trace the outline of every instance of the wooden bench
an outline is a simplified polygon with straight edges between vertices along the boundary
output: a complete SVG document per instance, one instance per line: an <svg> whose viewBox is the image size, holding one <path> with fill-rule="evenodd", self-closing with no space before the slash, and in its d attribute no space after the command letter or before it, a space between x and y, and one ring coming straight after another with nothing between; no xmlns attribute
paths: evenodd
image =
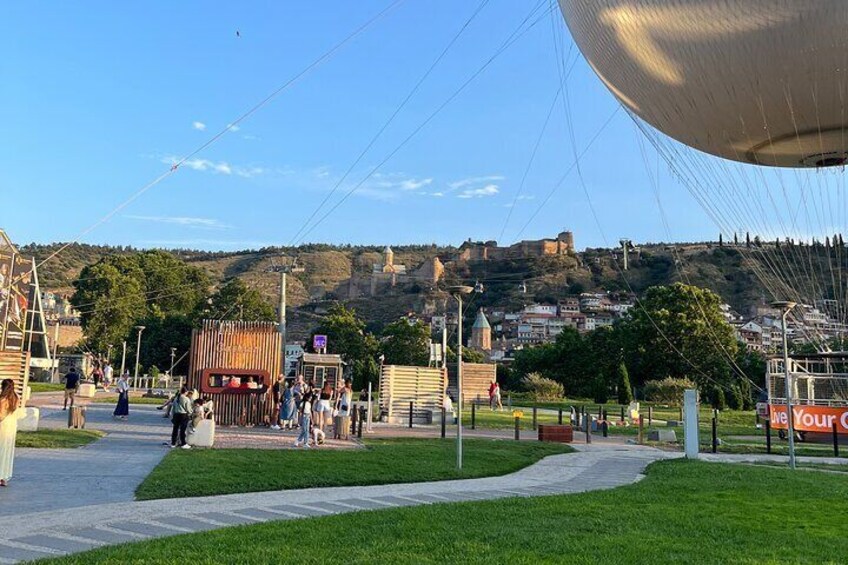
<svg viewBox="0 0 848 565"><path fill-rule="evenodd" d="M573 440L573 427L569 425L538 425L538 437L539 441L566 443L571 443Z"/></svg>

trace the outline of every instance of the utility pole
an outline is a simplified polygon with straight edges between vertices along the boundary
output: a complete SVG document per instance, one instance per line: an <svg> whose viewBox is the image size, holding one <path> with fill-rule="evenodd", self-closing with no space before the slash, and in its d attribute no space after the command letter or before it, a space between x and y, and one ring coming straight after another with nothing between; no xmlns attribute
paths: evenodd
<svg viewBox="0 0 848 565"><path fill-rule="evenodd" d="M794 434L793 408L792 404L793 398L793 384L791 378L791 372L789 366L789 358L787 342L787 317L789 313L797 304L790 301L777 301L772 303L773 308L778 308L782 310L782 337L786 401L787 427L789 454L789 465L792 470L796 469Z"/></svg>
<svg viewBox="0 0 848 565"><path fill-rule="evenodd" d="M271 267L267 272L276 272L280 274L279 318L278 328L282 337L283 359L283 364L285 369L286 326L287 326L286 312L287 304L286 294L287 288L287 275L291 274L304 272L305 269L297 266L297 259L294 259L290 265L283 265Z"/></svg>
<svg viewBox="0 0 848 565"><path fill-rule="evenodd" d="M126 359L127 343L125 339L122 343L122 350L121 369L120 374L123 375L125 371L125 363Z"/></svg>
<svg viewBox="0 0 848 565"><path fill-rule="evenodd" d="M111 352L114 346L112 344L108 344L107 347L107 360L111 365L111 360L112 360L111 356Z"/></svg>
<svg viewBox="0 0 848 565"><path fill-rule="evenodd" d="M137 348L135 360L134 381L134 388L138 388L138 376L140 364L140 351L141 335L146 326L139 325L134 327L138 331L137 342Z"/></svg>

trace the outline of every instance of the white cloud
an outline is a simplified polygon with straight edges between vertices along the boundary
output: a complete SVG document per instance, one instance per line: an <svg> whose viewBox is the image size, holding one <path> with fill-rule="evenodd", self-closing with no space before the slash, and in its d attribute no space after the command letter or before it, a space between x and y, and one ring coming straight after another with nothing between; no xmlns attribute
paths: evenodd
<svg viewBox="0 0 848 565"><path fill-rule="evenodd" d="M429 194L432 196L437 197L443 197L445 193L441 192L434 192Z"/></svg>
<svg viewBox="0 0 848 565"><path fill-rule="evenodd" d="M482 183L489 183L493 181L500 181L505 179L505 177L500 175L491 175L485 176L471 177L455 181L448 184L451 191L460 189L469 186Z"/></svg>
<svg viewBox="0 0 848 565"><path fill-rule="evenodd" d="M460 192L457 196L459 198L480 198L493 196L499 194L499 189L497 185L493 184L488 184L482 187L466 189Z"/></svg>
<svg viewBox="0 0 848 565"><path fill-rule="evenodd" d="M228 129L233 132L237 132L241 129L240 128L238 125L232 124L228 124Z"/></svg>
<svg viewBox="0 0 848 565"><path fill-rule="evenodd" d="M230 175L235 174L244 178L251 178L265 173L268 171L262 167L252 166L245 167L232 165L224 161L212 161L207 159L193 158L182 163L181 166L189 168L196 171L207 172L212 172L218 174ZM161 159L162 162L173 166L181 162L181 158L174 156L171 156Z"/></svg>
<svg viewBox="0 0 848 565"><path fill-rule="evenodd" d="M192 126L195 130L202 131L206 130L206 124L202 122L198 121L194 121L193 123L192 121Z"/></svg>
<svg viewBox="0 0 848 565"><path fill-rule="evenodd" d="M139 221L177 225L194 228L219 230L230 229L232 226L223 223L216 219L210 218L187 217L179 216L155 216L127 215L126 218Z"/></svg>

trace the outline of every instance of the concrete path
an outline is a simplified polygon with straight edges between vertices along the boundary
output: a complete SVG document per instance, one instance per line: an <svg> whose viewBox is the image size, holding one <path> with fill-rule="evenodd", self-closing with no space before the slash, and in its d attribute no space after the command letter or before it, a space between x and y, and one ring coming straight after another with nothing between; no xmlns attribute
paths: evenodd
<svg viewBox="0 0 848 565"><path fill-rule="evenodd" d="M423 504L571 493L615 487L632 483L640 479L646 466L655 460L679 456L651 448L628 446L595 445L574 454L552 456L508 476L474 479L361 487L340 487L266 492L194 498L93 504L83 508L56 509L52 511L0 516L0 564L68 554L101 546L237 525Z"/></svg>
<svg viewBox="0 0 848 565"><path fill-rule="evenodd" d="M89 404L87 408L87 427L107 432L107 436L87 446L74 449L33 449L19 448L16 452L12 485L0 491L0 517L20 514L23 508L29 512L58 510L105 503L134 500L134 490L161 460L168 450L160 445L170 434L170 424L154 409L141 410L131 405L129 421L112 420L113 405ZM41 428L67 428L67 412L60 409L41 407Z"/></svg>

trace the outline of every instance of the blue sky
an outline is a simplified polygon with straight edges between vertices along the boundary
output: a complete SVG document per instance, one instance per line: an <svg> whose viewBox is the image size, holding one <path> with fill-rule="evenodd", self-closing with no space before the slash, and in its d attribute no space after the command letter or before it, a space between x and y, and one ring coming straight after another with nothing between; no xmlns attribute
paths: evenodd
<svg viewBox="0 0 848 565"><path fill-rule="evenodd" d="M384 7L389 0L224 3L6 2L2 49L0 99L6 144L0 155L0 224L18 242L70 241L167 169L172 161L188 154ZM231 249L299 243L296 232L479 4L476 0L406 0L372 27L211 146L81 239L85 242L149 246ZM498 238L559 82L551 28L558 25L571 43L559 12L544 18L499 57L419 133L304 239L308 241L374 244L430 243L457 244L468 238ZM633 123L620 111L581 161L583 176L603 228L597 228L575 173L542 205L543 200L574 158L563 105L557 104L502 240L549 237L566 228L574 231L578 247L603 245L625 236L638 241L668 240L649 183ZM493 54L533 6L529 1L490 0L331 200L330 206L379 163ZM581 150L618 106L580 57L567 83L577 150ZM715 238L718 230L682 187L664 179L660 189L674 240Z"/></svg>

